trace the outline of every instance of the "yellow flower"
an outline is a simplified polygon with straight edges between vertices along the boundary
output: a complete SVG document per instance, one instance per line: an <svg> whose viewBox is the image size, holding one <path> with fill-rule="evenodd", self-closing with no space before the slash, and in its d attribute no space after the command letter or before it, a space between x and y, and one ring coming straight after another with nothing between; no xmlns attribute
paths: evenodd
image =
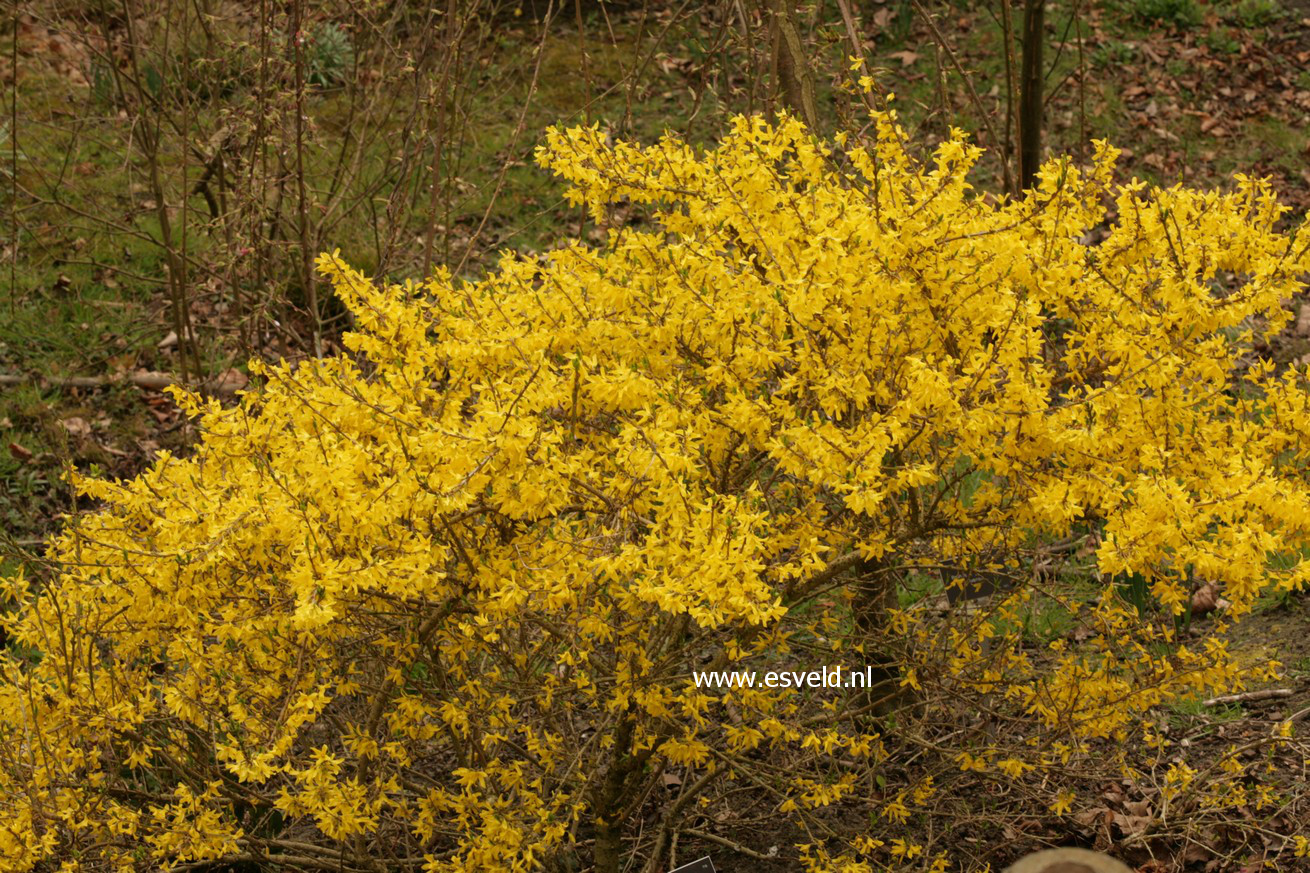
<svg viewBox="0 0 1310 873"><path fill-rule="evenodd" d="M1070 809L1075 798L1075 794L1069 790L1062 790L1050 805L1050 810L1057 815L1064 815Z"/></svg>

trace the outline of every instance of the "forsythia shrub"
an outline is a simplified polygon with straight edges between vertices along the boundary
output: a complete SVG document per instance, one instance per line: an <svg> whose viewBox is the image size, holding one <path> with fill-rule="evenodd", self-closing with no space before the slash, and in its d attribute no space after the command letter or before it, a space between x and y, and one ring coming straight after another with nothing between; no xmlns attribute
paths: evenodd
<svg viewBox="0 0 1310 873"><path fill-rule="evenodd" d="M1300 588L1308 577L1310 418L1302 370L1275 371L1249 353L1253 339L1279 331L1309 261L1310 232L1277 232L1281 208L1264 184L1241 177L1233 194L1111 185L1115 149L1101 143L1089 172L1052 160L1024 200L999 202L972 192L965 175L980 153L957 132L922 165L888 112L869 147L818 143L793 119L738 118L717 148L703 153L671 137L647 148L607 141L597 128L552 129L538 160L571 183L569 197L605 223L611 204L651 209L655 229L615 228L602 248L573 244L537 260L509 255L485 279L378 287L330 254L317 263L357 320L347 356L256 368L265 382L230 409L177 392L203 433L192 458L165 456L133 481L77 480L104 508L79 520L51 546L61 572L41 586L8 580L10 645L0 686L0 870L144 870L211 858L338 870L508 871L569 868L575 848L601 873L619 871L635 853L661 871L680 827L711 830L749 796L749 816L780 822L781 853L817 869L947 868L899 828L939 790L904 767L879 775L903 742L896 725L961 700L1005 720L1007 737L945 749L963 769L1019 780L1141 735L1148 708L1243 681L1220 636L1182 642L1175 633L1194 579L1219 580L1238 617L1265 592ZM1065 603L1082 632L1033 644L1024 619L1052 580L1040 567L1053 542L1096 532L1099 587ZM692 670L877 664L881 691L696 687ZM981 575L1003 582L985 609L927 609L905 596L909 574L930 572L951 586ZM827 807L859 799L876 833L846 831ZM1138 579L1157 608L1139 609L1122 596L1122 579ZM1113 202L1118 217L1101 243L1085 241Z"/></svg>

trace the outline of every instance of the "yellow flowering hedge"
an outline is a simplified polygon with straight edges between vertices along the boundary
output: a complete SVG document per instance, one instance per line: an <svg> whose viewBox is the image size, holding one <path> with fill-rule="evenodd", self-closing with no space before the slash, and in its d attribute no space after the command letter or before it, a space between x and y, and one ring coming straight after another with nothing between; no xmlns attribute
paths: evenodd
<svg viewBox="0 0 1310 873"><path fill-rule="evenodd" d="M379 287L331 254L317 264L356 319L345 356L255 369L264 381L231 409L178 393L203 435L192 457L165 456L133 481L77 480L104 508L80 519L51 546L61 572L39 587L14 578L0 697L0 870L143 870L211 858L335 870L549 870L575 851L606 873L636 857L661 870L678 829L751 795L755 815L788 823L782 853L818 869L946 868L896 828L936 790L897 771L874 792L869 779L899 749L893 712L955 696L1012 716L1013 746L959 749L960 766L1022 780L1101 740L1138 737L1148 707L1242 680L1219 636L1180 645L1174 627L1195 579L1219 580L1238 617L1263 594L1307 581L1309 419L1303 371L1276 373L1249 348L1286 324L1284 305L1310 267L1310 233L1275 230L1283 210L1263 183L1240 177L1232 194L1111 183L1115 149L1101 143L1088 172L1052 160L1024 200L999 202L973 193L965 175L980 153L957 132L924 164L908 154L894 114L878 114L872 142L821 144L792 119L742 118L707 152L669 137L649 147L609 142L597 128L552 129L538 157L602 223L615 205L650 211L652 224L612 229L605 246L570 245L539 259L507 255L485 279ZM1096 530L1099 595L1068 603L1083 632L1034 647L1022 618L1046 578L1038 566L1048 544ZM890 692L696 688L692 670L877 663ZM948 585L980 572L1005 581L985 611L919 609L902 594L910 571L937 572ZM822 808L860 798L887 833L842 833ZM1138 611L1120 595L1122 578L1142 579L1158 609ZM1087 242L1112 203L1118 215L1105 240Z"/></svg>

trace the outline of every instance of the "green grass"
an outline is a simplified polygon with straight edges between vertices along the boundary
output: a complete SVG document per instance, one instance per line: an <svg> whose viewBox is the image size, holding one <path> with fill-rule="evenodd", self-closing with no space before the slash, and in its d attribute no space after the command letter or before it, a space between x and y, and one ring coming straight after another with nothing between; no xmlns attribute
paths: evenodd
<svg viewBox="0 0 1310 873"><path fill-rule="evenodd" d="M945 593L945 585L940 574L934 573L924 573L912 571L905 574L903 582L897 587L898 608L906 609L931 598L939 597Z"/></svg>
<svg viewBox="0 0 1310 873"><path fill-rule="evenodd" d="M1222 4L1221 10L1225 18L1247 28L1267 27L1290 15L1290 10L1285 8L1278 0L1236 0L1236 2Z"/></svg>
<svg viewBox="0 0 1310 873"><path fill-rule="evenodd" d="M1299 173L1305 166L1304 157L1298 153L1310 139L1310 124L1304 123L1298 127L1276 118L1264 118L1243 127L1242 136L1234 150L1237 164L1233 170L1240 172L1244 163L1248 167L1260 161L1281 168L1291 173Z"/></svg>
<svg viewBox="0 0 1310 873"><path fill-rule="evenodd" d="M1201 698L1187 698L1167 705L1167 716L1174 729L1182 731L1195 730L1199 723L1206 726L1201 734L1208 734L1217 726L1241 720L1245 715L1243 708L1238 704L1226 704L1215 706L1206 706Z"/></svg>
<svg viewBox="0 0 1310 873"><path fill-rule="evenodd" d="M1201 23L1204 14L1201 5L1195 0L1124 0L1121 4L1122 9L1140 22L1150 25L1187 29L1194 27Z"/></svg>

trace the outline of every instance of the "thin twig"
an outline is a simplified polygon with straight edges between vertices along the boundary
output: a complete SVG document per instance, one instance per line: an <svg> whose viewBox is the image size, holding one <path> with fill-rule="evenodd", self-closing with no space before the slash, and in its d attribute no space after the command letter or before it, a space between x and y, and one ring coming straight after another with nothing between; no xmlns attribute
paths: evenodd
<svg viewBox="0 0 1310 873"><path fill-rule="evenodd" d="M934 20L919 0L912 0L914 7L929 26L938 44L951 60L952 64L964 83L981 121L989 137L1002 159L1003 183L1007 191L1012 191L1011 174L1003 143L998 137L991 123L989 115L984 108L971 79L964 71L955 53L949 45Z"/></svg>
<svg viewBox="0 0 1310 873"><path fill-rule="evenodd" d="M745 856L758 860L769 861L776 860L778 853L771 854L759 852L729 839L712 834L688 828L680 828L679 830L682 834L723 846Z"/></svg>

